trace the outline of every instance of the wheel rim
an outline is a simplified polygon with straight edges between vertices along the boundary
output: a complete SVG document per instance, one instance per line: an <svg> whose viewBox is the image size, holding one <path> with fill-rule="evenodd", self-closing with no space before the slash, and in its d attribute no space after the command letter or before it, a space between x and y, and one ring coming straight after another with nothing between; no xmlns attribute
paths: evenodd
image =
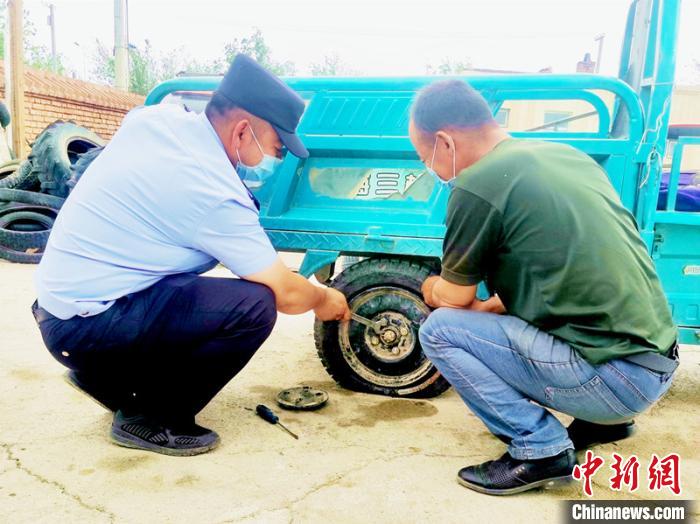
<svg viewBox="0 0 700 524"><path fill-rule="evenodd" d="M380 386L397 388L406 387L424 379L428 374L437 373L431 363L422 353L418 339L418 327L431 311L418 296L404 289L390 286L382 286L369 289L353 297L348 303L352 311L382 325L379 333L355 321L340 324L338 335L342 354L349 367L363 379Z"/></svg>

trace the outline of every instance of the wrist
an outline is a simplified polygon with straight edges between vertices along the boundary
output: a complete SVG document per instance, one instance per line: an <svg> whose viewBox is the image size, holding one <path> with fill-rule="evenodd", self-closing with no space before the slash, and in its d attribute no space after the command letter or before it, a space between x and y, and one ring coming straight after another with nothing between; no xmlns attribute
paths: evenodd
<svg viewBox="0 0 700 524"><path fill-rule="evenodd" d="M313 306L313 309L317 309L317 308L322 306L327 299L328 293L328 287L322 286L315 286L316 294Z"/></svg>
<svg viewBox="0 0 700 524"><path fill-rule="evenodd" d="M429 291L429 297L431 301L434 305L434 307L439 307L440 302L440 298L436 292L436 285L438 280L436 279L431 285Z"/></svg>

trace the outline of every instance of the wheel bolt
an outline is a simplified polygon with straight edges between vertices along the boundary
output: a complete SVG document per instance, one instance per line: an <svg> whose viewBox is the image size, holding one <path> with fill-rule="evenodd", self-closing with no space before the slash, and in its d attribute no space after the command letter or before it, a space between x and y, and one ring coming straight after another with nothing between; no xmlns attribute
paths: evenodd
<svg viewBox="0 0 700 524"><path fill-rule="evenodd" d="M408 335L408 330L407 328L402 326L400 329L400 332L402 336L404 336Z"/></svg>
<svg viewBox="0 0 700 524"><path fill-rule="evenodd" d="M372 337L371 339L371 343L374 345L378 345L380 341L379 340L377 337Z"/></svg>

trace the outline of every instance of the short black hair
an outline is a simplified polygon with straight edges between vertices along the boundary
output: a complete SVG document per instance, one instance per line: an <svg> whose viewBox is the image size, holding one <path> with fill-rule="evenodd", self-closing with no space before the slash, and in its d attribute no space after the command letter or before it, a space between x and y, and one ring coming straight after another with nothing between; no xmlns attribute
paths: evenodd
<svg viewBox="0 0 700 524"><path fill-rule="evenodd" d="M413 104L411 111L411 116L416 127L423 132L431 134L446 128L469 129L478 128L484 125L495 123L491 110L484 97L463 80L445 80L431 84L419 92Z"/></svg>
<svg viewBox="0 0 700 524"><path fill-rule="evenodd" d="M230 112L237 109L241 109L234 103L225 96L218 92L214 92L211 98L208 102L205 108L205 113L208 118L220 118L225 116Z"/></svg>

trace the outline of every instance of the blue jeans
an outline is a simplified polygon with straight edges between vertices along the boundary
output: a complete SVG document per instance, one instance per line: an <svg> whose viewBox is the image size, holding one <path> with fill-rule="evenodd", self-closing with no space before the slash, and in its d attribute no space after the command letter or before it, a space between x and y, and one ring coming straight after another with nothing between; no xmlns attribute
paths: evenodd
<svg viewBox="0 0 700 524"><path fill-rule="evenodd" d="M511 456L519 460L538 459L556 455L573 446L565 427L544 407L549 407L577 418L601 424L613 424L627 421L648 408L670 388L672 373L658 373L624 360L616 359L600 365L591 365L566 343L516 317L448 308L442 308L433 312L420 329L420 340L424 352L491 432L509 445L508 450Z"/></svg>

